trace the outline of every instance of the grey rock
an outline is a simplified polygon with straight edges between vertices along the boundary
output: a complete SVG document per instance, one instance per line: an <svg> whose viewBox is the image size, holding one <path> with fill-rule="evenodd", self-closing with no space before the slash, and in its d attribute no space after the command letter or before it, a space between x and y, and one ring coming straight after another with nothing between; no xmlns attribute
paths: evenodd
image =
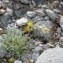
<svg viewBox="0 0 63 63"><path fill-rule="evenodd" d="M45 16L44 10L42 9L36 9L35 12L36 12L38 16Z"/></svg>
<svg viewBox="0 0 63 63"><path fill-rule="evenodd" d="M37 22L34 26L33 36L36 37L46 37L44 38L49 39L51 35L51 33L52 33L50 29L52 26L50 21L41 21Z"/></svg>
<svg viewBox="0 0 63 63"><path fill-rule="evenodd" d="M60 47L63 47L63 37L60 37L59 41Z"/></svg>
<svg viewBox="0 0 63 63"><path fill-rule="evenodd" d="M0 16L1 25L4 26L8 26L6 25L11 22L9 22L10 18L10 15L9 17L8 13L3 14L5 15Z"/></svg>
<svg viewBox="0 0 63 63"><path fill-rule="evenodd" d="M37 53L33 53L32 56L32 60L35 61L36 61L39 56L39 54Z"/></svg>
<svg viewBox="0 0 63 63"><path fill-rule="evenodd" d="M22 14L21 10L15 10L15 14L18 18L22 16Z"/></svg>
<svg viewBox="0 0 63 63"><path fill-rule="evenodd" d="M35 23L39 21L43 21L44 19L44 18L40 16L35 16L37 17L33 18L33 22Z"/></svg>
<svg viewBox="0 0 63 63"><path fill-rule="evenodd" d="M45 11L48 16L53 20L57 18L57 15L54 13L55 12L49 9L46 9Z"/></svg>
<svg viewBox="0 0 63 63"><path fill-rule="evenodd" d="M21 58L24 63L28 58L31 59L32 57L32 55L28 53L24 55L21 57Z"/></svg>
<svg viewBox="0 0 63 63"><path fill-rule="evenodd" d="M43 50L42 47L38 46L32 51L35 53L39 53L39 55L42 51Z"/></svg>
<svg viewBox="0 0 63 63"><path fill-rule="evenodd" d="M29 4L29 1L27 0L18 0L22 2L20 3Z"/></svg>
<svg viewBox="0 0 63 63"><path fill-rule="evenodd" d="M9 8L6 9L6 10L9 15L12 16L13 14L13 10Z"/></svg>
<svg viewBox="0 0 63 63"><path fill-rule="evenodd" d="M26 13L28 17L33 18L36 16L36 12L32 11L27 11L27 13Z"/></svg>
<svg viewBox="0 0 63 63"><path fill-rule="evenodd" d="M60 12L61 11L57 9L53 9L54 12L59 14Z"/></svg>
<svg viewBox="0 0 63 63"><path fill-rule="evenodd" d="M63 63L63 58L62 60L63 56L63 48L52 48L54 49L49 49L44 51L39 57L35 63Z"/></svg>
<svg viewBox="0 0 63 63"><path fill-rule="evenodd" d="M61 17L60 20L60 25L63 31L63 16L59 16Z"/></svg>

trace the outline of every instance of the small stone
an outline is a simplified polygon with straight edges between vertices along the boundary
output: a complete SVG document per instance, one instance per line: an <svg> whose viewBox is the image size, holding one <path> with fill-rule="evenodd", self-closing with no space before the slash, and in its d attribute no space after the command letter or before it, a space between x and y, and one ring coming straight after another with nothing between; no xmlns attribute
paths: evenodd
<svg viewBox="0 0 63 63"><path fill-rule="evenodd" d="M63 37L60 37L59 41L60 47L63 47Z"/></svg>
<svg viewBox="0 0 63 63"><path fill-rule="evenodd" d="M21 63L23 62L19 60L15 60L14 63Z"/></svg>
<svg viewBox="0 0 63 63"><path fill-rule="evenodd" d="M11 16L13 15L13 10L9 8L6 9L8 14Z"/></svg>
<svg viewBox="0 0 63 63"><path fill-rule="evenodd" d="M7 23L8 25L11 21L10 22L10 17L8 13L6 13L0 17L1 25L5 27L7 26Z"/></svg>
<svg viewBox="0 0 63 63"><path fill-rule="evenodd" d="M36 61L39 56L39 53L33 53L32 56L32 60L35 61Z"/></svg>
<svg viewBox="0 0 63 63"><path fill-rule="evenodd" d="M36 12L32 11L29 11L26 13L28 17L33 18L36 16Z"/></svg>
<svg viewBox="0 0 63 63"><path fill-rule="evenodd" d="M60 24L62 31L63 29L63 16L59 16L61 17L60 20Z"/></svg>
<svg viewBox="0 0 63 63"><path fill-rule="evenodd" d="M0 15L4 14L5 12L5 10L4 9L0 9Z"/></svg>
<svg viewBox="0 0 63 63"><path fill-rule="evenodd" d="M33 52L38 53L40 53L42 51L42 47L38 46L33 50Z"/></svg>
<svg viewBox="0 0 63 63"><path fill-rule="evenodd" d="M57 9L53 9L54 12L59 14L60 12L61 11Z"/></svg>
<svg viewBox="0 0 63 63"><path fill-rule="evenodd" d="M46 9L45 11L48 16L53 20L57 18L57 15L54 13L55 12L49 9Z"/></svg>
<svg viewBox="0 0 63 63"><path fill-rule="evenodd" d="M38 9L34 11L36 12L38 16L45 16L45 14L43 10L42 9Z"/></svg>
<svg viewBox="0 0 63 63"><path fill-rule="evenodd" d="M28 21L28 19L24 17L23 17L20 19L16 20L16 25L20 26L25 25Z"/></svg>
<svg viewBox="0 0 63 63"><path fill-rule="evenodd" d="M3 34L3 30L4 29L0 28L0 34Z"/></svg>
<svg viewBox="0 0 63 63"><path fill-rule="evenodd" d="M33 22L35 23L39 21L43 21L44 19L44 18L40 16L35 16L37 17L33 18Z"/></svg>
<svg viewBox="0 0 63 63"><path fill-rule="evenodd" d="M29 4L29 1L27 0L18 0L22 2L20 3Z"/></svg>

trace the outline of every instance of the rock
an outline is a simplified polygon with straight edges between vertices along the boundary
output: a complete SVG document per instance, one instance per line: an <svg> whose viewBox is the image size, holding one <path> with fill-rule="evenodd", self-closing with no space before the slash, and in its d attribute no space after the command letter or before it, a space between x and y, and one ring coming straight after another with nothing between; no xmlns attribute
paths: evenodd
<svg viewBox="0 0 63 63"><path fill-rule="evenodd" d="M38 16L45 16L44 10L42 9L38 9L34 11L36 12Z"/></svg>
<svg viewBox="0 0 63 63"><path fill-rule="evenodd" d="M15 60L14 63L21 63L23 62L19 60Z"/></svg>
<svg viewBox="0 0 63 63"><path fill-rule="evenodd" d="M13 10L9 8L6 9L6 10L9 15L12 16L13 14Z"/></svg>
<svg viewBox="0 0 63 63"><path fill-rule="evenodd" d="M39 55L42 51L42 47L38 46L34 49L33 50L34 53L39 53Z"/></svg>
<svg viewBox="0 0 63 63"><path fill-rule="evenodd" d="M59 16L61 17L60 20L60 24L62 31L63 29L63 16Z"/></svg>
<svg viewBox="0 0 63 63"><path fill-rule="evenodd" d="M4 29L0 28L0 34L3 34L3 30Z"/></svg>
<svg viewBox="0 0 63 63"><path fill-rule="evenodd" d="M9 17L8 13L6 13L0 17L1 25L5 27L6 25L7 27L7 24L11 22L10 19L10 15Z"/></svg>
<svg viewBox="0 0 63 63"><path fill-rule="evenodd" d="M36 37L44 37L45 39L49 39L51 35L51 30L50 29L52 26L50 21L38 21L34 26L33 36Z"/></svg>
<svg viewBox="0 0 63 63"><path fill-rule="evenodd" d="M31 59L32 55L28 53L24 55L21 57L21 58L24 63L28 58Z"/></svg>
<svg viewBox="0 0 63 63"><path fill-rule="evenodd" d="M39 56L39 54L37 53L33 53L32 56L32 60L35 61L36 61Z"/></svg>
<svg viewBox="0 0 63 63"><path fill-rule="evenodd" d="M20 26L25 25L28 21L28 19L24 17L23 17L20 19L16 20L16 25Z"/></svg>
<svg viewBox="0 0 63 63"><path fill-rule="evenodd" d="M44 51L39 57L35 63L63 63L63 58L62 60L63 56L63 48L52 48L54 49L49 49Z"/></svg>
<svg viewBox="0 0 63 63"><path fill-rule="evenodd" d="M45 4L41 6L43 7L42 8L46 9L50 8Z"/></svg>
<svg viewBox="0 0 63 63"><path fill-rule="evenodd" d="M22 14L21 10L19 9L20 10L15 10L15 15L19 18L21 18Z"/></svg>
<svg viewBox="0 0 63 63"><path fill-rule="evenodd" d="M1 43L0 44L0 58L3 58L5 55L6 54L6 50L4 50L2 46L4 45Z"/></svg>
<svg viewBox="0 0 63 63"><path fill-rule="evenodd" d="M29 1L27 0L18 0L22 2L20 3L29 4Z"/></svg>
<svg viewBox="0 0 63 63"><path fill-rule="evenodd" d="M33 18L36 16L36 12L32 11L29 11L26 13L28 17Z"/></svg>
<svg viewBox="0 0 63 63"><path fill-rule="evenodd" d="M14 5L14 9L17 10L21 8L21 3L19 2L15 4Z"/></svg>
<svg viewBox="0 0 63 63"><path fill-rule="evenodd" d="M59 42L60 46L63 47L63 37L60 37Z"/></svg>
<svg viewBox="0 0 63 63"><path fill-rule="evenodd" d="M45 19L46 21L50 19L49 18L48 16L45 16Z"/></svg>
<svg viewBox="0 0 63 63"><path fill-rule="evenodd" d="M45 10L45 11L48 16L53 20L57 18L57 16L52 10L48 9Z"/></svg>
<svg viewBox="0 0 63 63"><path fill-rule="evenodd" d="M5 10L4 9L0 9L0 15L4 14L5 12Z"/></svg>
<svg viewBox="0 0 63 63"><path fill-rule="evenodd" d="M40 16L35 16L37 17L33 18L33 22L35 23L39 21L43 21L44 19L44 18Z"/></svg>
<svg viewBox="0 0 63 63"><path fill-rule="evenodd" d="M60 10L56 9L53 9L54 12L58 14L60 13Z"/></svg>

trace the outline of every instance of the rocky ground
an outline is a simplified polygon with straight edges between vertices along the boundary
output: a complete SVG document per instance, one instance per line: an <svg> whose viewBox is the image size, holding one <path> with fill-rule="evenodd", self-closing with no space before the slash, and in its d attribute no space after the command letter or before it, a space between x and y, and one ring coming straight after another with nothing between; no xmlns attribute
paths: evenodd
<svg viewBox="0 0 63 63"><path fill-rule="evenodd" d="M63 63L63 1L61 0L56 0L50 1L52 0L0 0L0 63Z"/></svg>

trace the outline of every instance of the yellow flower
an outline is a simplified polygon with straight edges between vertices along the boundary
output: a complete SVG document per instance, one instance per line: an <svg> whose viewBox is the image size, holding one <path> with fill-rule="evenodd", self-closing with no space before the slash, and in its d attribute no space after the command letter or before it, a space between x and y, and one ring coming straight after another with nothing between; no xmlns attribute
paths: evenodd
<svg viewBox="0 0 63 63"><path fill-rule="evenodd" d="M24 27L23 30L25 32L29 32L33 31L33 23L30 21L28 21Z"/></svg>
<svg viewBox="0 0 63 63"><path fill-rule="evenodd" d="M8 61L9 63L13 63L15 59L14 58L10 58Z"/></svg>
<svg viewBox="0 0 63 63"><path fill-rule="evenodd" d="M48 34L49 33L49 29L44 25L42 25L42 31L44 34Z"/></svg>

